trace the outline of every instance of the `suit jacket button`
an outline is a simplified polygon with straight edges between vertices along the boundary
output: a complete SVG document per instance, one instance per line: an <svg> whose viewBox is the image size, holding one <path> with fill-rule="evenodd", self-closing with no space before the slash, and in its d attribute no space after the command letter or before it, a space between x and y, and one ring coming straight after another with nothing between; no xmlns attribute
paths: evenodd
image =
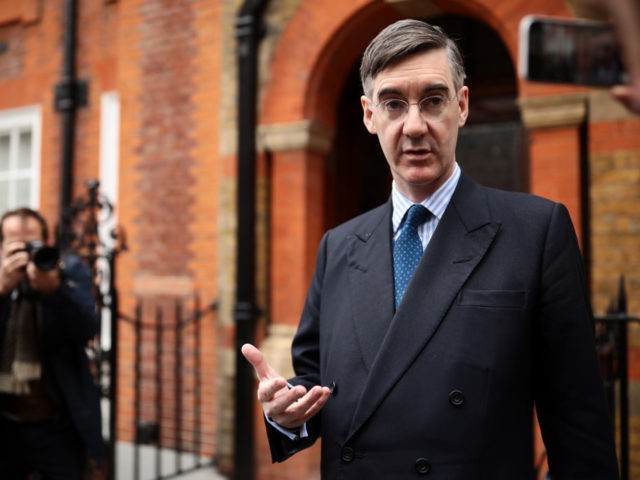
<svg viewBox="0 0 640 480"><path fill-rule="evenodd" d="M415 469L417 473L421 475L425 475L429 474L431 469L431 465L429 461L427 459L423 458L419 458L415 463Z"/></svg>
<svg viewBox="0 0 640 480"><path fill-rule="evenodd" d="M455 407L460 407L464 405L465 399L463 393L459 390L455 389L457 390L452 390L449 394L449 401L451 405Z"/></svg>
<svg viewBox="0 0 640 480"><path fill-rule="evenodd" d="M332 381L330 385L329 386L331 395L335 397L338 393L338 387L335 381Z"/></svg>
<svg viewBox="0 0 640 480"><path fill-rule="evenodd" d="M342 461L349 463L349 462L353 461L355 456L355 452L353 448L351 447L344 447L341 453L341 457Z"/></svg>

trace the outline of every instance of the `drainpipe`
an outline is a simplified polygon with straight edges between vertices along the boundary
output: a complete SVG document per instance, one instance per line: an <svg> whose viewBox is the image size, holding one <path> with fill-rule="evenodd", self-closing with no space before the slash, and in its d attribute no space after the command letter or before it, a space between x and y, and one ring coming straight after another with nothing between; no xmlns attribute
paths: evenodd
<svg viewBox="0 0 640 480"><path fill-rule="evenodd" d="M236 302L234 310L234 317L236 329L236 362L235 395L234 480L252 480L254 476L254 445L253 432L254 420L255 378L252 366L246 361L240 352L240 347L245 343L254 343L255 323L259 313L255 301L255 266L256 152L258 48L263 32L262 15L269 0L245 0L236 18L237 59L238 63L238 160L237 183L237 247Z"/></svg>
<svg viewBox="0 0 640 480"><path fill-rule="evenodd" d="M591 291L592 252L591 211L590 188L589 138L589 105L585 102L585 116L578 129L579 138L580 188L580 197L581 217L580 221L581 229L581 236L580 241L586 279L587 288Z"/></svg>
<svg viewBox="0 0 640 480"><path fill-rule="evenodd" d="M63 70L61 80L55 87L55 110L61 114L61 159L60 182L61 187L60 194L60 210L58 240L59 246L63 249L68 248L70 244L69 211L71 203L73 180L73 167L75 135L75 115L78 108L87 105L87 82L77 82L75 70L76 38L77 10L77 0L66 0L65 4L64 29L64 43Z"/></svg>

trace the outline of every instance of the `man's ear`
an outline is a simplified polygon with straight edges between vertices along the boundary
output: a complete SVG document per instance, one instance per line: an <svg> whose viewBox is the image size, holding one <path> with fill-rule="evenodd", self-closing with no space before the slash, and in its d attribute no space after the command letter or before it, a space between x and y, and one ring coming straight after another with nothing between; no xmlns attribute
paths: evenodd
<svg viewBox="0 0 640 480"><path fill-rule="evenodd" d="M459 111L459 115L458 126L461 127L465 125L468 116L469 110L469 90L467 86L463 86L460 92L458 101Z"/></svg>
<svg viewBox="0 0 640 480"><path fill-rule="evenodd" d="M370 103L370 101L364 94L361 98L361 103L363 110L363 122L368 131L372 134L377 134L376 128L372 118L373 112L373 107Z"/></svg>

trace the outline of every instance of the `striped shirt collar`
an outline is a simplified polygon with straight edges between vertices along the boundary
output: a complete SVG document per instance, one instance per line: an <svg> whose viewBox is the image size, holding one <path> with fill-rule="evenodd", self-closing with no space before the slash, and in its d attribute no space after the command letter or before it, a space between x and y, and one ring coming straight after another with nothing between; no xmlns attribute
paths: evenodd
<svg viewBox="0 0 640 480"><path fill-rule="evenodd" d="M432 194L420 203L427 208L439 222L450 201L459 179L461 171L456 161L454 171L450 177ZM392 201L393 211L392 218L393 232L397 232L405 215L407 210L414 204L396 189L395 180L392 184Z"/></svg>

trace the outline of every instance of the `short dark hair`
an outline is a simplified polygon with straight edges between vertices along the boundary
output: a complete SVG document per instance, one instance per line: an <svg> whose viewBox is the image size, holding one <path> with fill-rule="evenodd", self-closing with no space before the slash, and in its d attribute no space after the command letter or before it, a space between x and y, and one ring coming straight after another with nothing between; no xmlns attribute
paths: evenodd
<svg viewBox="0 0 640 480"><path fill-rule="evenodd" d="M389 66L407 57L420 52L438 49L444 49L449 60L455 89L459 90L464 84L465 74L462 56L456 44L440 27L429 24L423 21L412 19L406 19L395 22L383 29L370 43L364 52L360 70L360 78L365 96L371 96L371 82L377 74Z"/></svg>
<svg viewBox="0 0 640 480"><path fill-rule="evenodd" d="M3 228L5 220L10 217L17 216L22 219L33 218L38 222L41 228L42 238L44 242L47 242L49 233L47 223L45 219L38 211L26 207L23 207L7 211L0 217L0 243L4 242L4 233Z"/></svg>

